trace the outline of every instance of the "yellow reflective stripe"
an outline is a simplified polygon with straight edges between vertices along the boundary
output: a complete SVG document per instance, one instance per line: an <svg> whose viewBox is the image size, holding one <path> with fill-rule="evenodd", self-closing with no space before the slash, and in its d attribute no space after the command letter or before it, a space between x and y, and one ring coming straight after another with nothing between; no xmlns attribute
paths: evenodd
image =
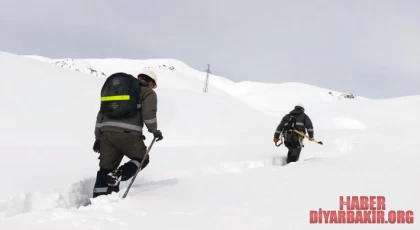
<svg viewBox="0 0 420 230"><path fill-rule="evenodd" d="M130 100L130 95L118 95L116 96L109 96L101 97L101 101L115 101Z"/></svg>

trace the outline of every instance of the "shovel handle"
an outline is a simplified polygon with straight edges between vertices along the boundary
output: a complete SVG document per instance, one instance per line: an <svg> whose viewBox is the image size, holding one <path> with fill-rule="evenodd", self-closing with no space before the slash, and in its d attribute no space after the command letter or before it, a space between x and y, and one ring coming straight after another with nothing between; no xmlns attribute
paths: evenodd
<svg viewBox="0 0 420 230"><path fill-rule="evenodd" d="M308 138L306 139L310 139L310 137L299 131L295 130L293 130L293 131L302 136ZM323 145L323 142L321 141L312 140L312 141L317 143L321 145Z"/></svg>

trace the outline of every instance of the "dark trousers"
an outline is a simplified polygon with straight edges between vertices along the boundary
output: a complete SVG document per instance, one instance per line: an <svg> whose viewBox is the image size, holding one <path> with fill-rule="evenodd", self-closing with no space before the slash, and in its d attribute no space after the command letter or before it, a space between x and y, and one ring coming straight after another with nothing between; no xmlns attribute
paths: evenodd
<svg viewBox="0 0 420 230"><path fill-rule="evenodd" d="M288 165L291 162L297 162L299 160L300 154L302 150L303 146L304 148L303 142L303 138L300 137L299 139L299 143L297 143L297 147L288 147L289 150L287 155L287 159L286 161Z"/></svg>
<svg viewBox="0 0 420 230"><path fill-rule="evenodd" d="M297 148L288 148L289 150L287 156L287 161L286 161L288 165L291 162L297 162L299 159L302 148L303 147L299 147Z"/></svg>
<svg viewBox="0 0 420 230"><path fill-rule="evenodd" d="M120 167L119 170L121 173L121 181L126 181L135 175L145 155L147 149L143 141L142 137L132 135L128 133L108 132L101 133L100 142L100 163L99 161L100 170L98 171L94 188L93 193L94 198L101 195L107 195L113 192L119 192L119 184L115 186L108 186L106 180L107 174L118 168L124 156L126 156L131 160ZM149 164L149 157L147 156L142 166L142 170Z"/></svg>

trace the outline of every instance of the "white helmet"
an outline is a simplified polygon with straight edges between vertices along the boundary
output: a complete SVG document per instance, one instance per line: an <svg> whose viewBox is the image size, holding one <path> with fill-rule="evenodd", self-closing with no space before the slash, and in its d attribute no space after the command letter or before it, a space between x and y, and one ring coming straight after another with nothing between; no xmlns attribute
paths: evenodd
<svg viewBox="0 0 420 230"><path fill-rule="evenodd" d="M142 75L146 75L152 79L153 79L155 83L155 87L154 88L158 87L157 86L157 77L155 73L153 71L149 70L144 70L137 76Z"/></svg>
<svg viewBox="0 0 420 230"><path fill-rule="evenodd" d="M304 109L305 109L304 105L301 103L297 103L299 104L295 105L295 109L296 107L300 107Z"/></svg>

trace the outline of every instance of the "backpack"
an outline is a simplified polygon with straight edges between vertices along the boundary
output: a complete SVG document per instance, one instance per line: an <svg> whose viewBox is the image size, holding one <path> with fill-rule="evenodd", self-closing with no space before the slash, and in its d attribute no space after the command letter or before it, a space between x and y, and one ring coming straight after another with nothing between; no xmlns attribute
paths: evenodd
<svg viewBox="0 0 420 230"><path fill-rule="evenodd" d="M104 115L108 117L116 119L125 118L131 117L136 115L138 110L140 107L139 99L140 87L139 83L137 79L131 75L124 73L115 73L108 77L103 86L101 90L101 103L100 112Z"/></svg>
<svg viewBox="0 0 420 230"><path fill-rule="evenodd" d="M284 129L284 143L286 147L291 148L295 148L299 147L300 143L299 136L296 132L292 131L295 130L296 124L296 117L292 115L290 115L289 121L287 126Z"/></svg>

